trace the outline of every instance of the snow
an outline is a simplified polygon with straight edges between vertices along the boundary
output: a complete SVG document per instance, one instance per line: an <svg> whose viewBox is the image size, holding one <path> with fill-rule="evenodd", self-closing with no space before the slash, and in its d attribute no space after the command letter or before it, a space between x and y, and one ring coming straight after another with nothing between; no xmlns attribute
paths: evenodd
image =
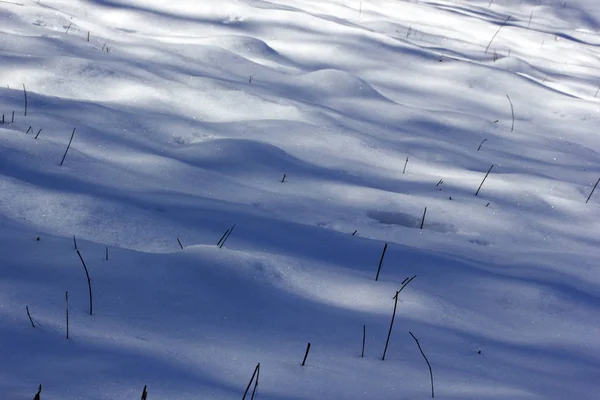
<svg viewBox="0 0 600 400"><path fill-rule="evenodd" d="M9 0L0 2L0 113L6 118L0 132L0 398L32 398L42 383L41 399L132 399L148 384L149 399L240 399L257 363L262 365L256 398L278 400L371 399L430 399L429 369L408 331L416 335L433 368L436 399L597 399L600 364L600 252L600 191L585 202L600 175L597 121L599 115L600 5L592 0L397 1L303 0L178 0ZM407 277L417 277L400 294L396 319L385 361L381 360L394 305L393 296ZM73 244L73 235L91 274L95 312L90 317L85 273ZM65 291L69 292L70 338L66 340ZM235 228L221 249L215 243L235 223ZM360 358L363 324L367 328L365 358ZM63 166L59 166L74 127L76 132ZM385 242L388 246L377 283L377 267ZM308 342L312 347L305 367L300 366ZM24 117L23 83L27 89L28 111ZM476 197L475 192L492 164L493 168ZM25 305L37 324L32 329ZM426 206L424 229L418 229Z"/></svg>

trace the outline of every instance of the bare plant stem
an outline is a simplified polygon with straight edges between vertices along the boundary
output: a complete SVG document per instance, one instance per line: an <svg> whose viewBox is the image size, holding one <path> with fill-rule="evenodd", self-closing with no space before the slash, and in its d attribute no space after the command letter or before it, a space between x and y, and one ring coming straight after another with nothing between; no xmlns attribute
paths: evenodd
<svg viewBox="0 0 600 400"><path fill-rule="evenodd" d="M228 228L225 232L220 239L217 244L217 246L219 246L225 237L229 232L231 228Z"/></svg>
<svg viewBox="0 0 600 400"><path fill-rule="evenodd" d="M427 210L427 207L425 207L424 212L423 214L421 223L420 228L422 230L424 226L424 223Z"/></svg>
<svg viewBox="0 0 600 400"><path fill-rule="evenodd" d="M365 348L366 340L366 325L363 325L363 333L362 344L362 348L361 357L364 357Z"/></svg>
<svg viewBox="0 0 600 400"><path fill-rule="evenodd" d="M179 244L181 249L185 249L184 248L182 245L181 240L180 242L179 238L176 238L178 243Z"/></svg>
<svg viewBox="0 0 600 400"><path fill-rule="evenodd" d="M243 396L242 400L245 400L247 394L258 371L260 367L260 363L259 362L255 368L250 381L249 382Z"/></svg>
<svg viewBox="0 0 600 400"><path fill-rule="evenodd" d="M533 13L533 9L530 14L530 16L527 28L528 30L530 27L530 25L532 21Z"/></svg>
<svg viewBox="0 0 600 400"><path fill-rule="evenodd" d="M375 281L378 281L378 277L379 277L382 264L384 258L388 245L389 244L385 243L380 259L377 272L376 275Z"/></svg>
<svg viewBox="0 0 600 400"><path fill-rule="evenodd" d="M34 139L38 139L39 136L42 130L43 129L39 129L39 130L35 137L34 138Z"/></svg>
<svg viewBox="0 0 600 400"><path fill-rule="evenodd" d="M486 48L485 53L487 53L491 44L496 37L500 31L508 22L511 17L510 15L501 25L491 39Z"/></svg>
<svg viewBox="0 0 600 400"><path fill-rule="evenodd" d="M416 342L418 347L428 366L430 374L431 386L431 395L433 399L434 397L434 382L431 365L423 351L418 340L413 334L412 332L409 332L410 334Z"/></svg>
<svg viewBox="0 0 600 400"><path fill-rule="evenodd" d="M305 354L303 361L301 365L304 366L306 361L311 347L311 343L308 343L307 346Z"/></svg>
<svg viewBox="0 0 600 400"><path fill-rule="evenodd" d="M222 241L222 242L219 247L220 248L222 248L223 247L225 243L228 239L236 225L235 223L230 229L228 233L227 233Z"/></svg>
<svg viewBox="0 0 600 400"><path fill-rule="evenodd" d="M600 182L600 177L594 186L586 201L586 205L588 203L594 192L596 188Z"/></svg>
<svg viewBox="0 0 600 400"><path fill-rule="evenodd" d="M109 252L107 244L105 247L105 260L108 261L109 257Z"/></svg>
<svg viewBox="0 0 600 400"><path fill-rule="evenodd" d="M34 399L32 400L38 400L42 399L40 397L42 389L42 385L40 383L38 390L38 391L34 397Z"/></svg>
<svg viewBox="0 0 600 400"><path fill-rule="evenodd" d="M35 328L35 325L33 320L30 314L28 306L26 306L26 311L33 328Z"/></svg>
<svg viewBox="0 0 600 400"><path fill-rule="evenodd" d="M409 158L407 156L406 158L405 165L403 169L403 174L405 173L407 166Z"/></svg>
<svg viewBox="0 0 600 400"><path fill-rule="evenodd" d="M387 351L392 331L396 313L398 300L398 296L400 292L401 291L396 291L396 295L392 298L395 300L394 304L394 308L392 316L389 330L382 358L382 362L383 360L384 362Z"/></svg>
<svg viewBox="0 0 600 400"><path fill-rule="evenodd" d="M77 253L81 261L85 271L87 277L89 293L89 312L91 316L93 314L92 289L91 280L88 269L79 251L77 249Z"/></svg>
<svg viewBox="0 0 600 400"><path fill-rule="evenodd" d="M257 392L257 387L259 382L260 372L260 363L258 363L257 368L257 373L255 383L251 397L251 400L255 400L256 390Z"/></svg>
<svg viewBox="0 0 600 400"><path fill-rule="evenodd" d="M141 400L147 400L148 393L147 390L147 385L145 385L143 389L142 396L141 395Z"/></svg>
<svg viewBox="0 0 600 400"><path fill-rule="evenodd" d="M478 145L477 151L481 151L480 150L484 142L488 140L489 139L483 139L479 146Z"/></svg>
<svg viewBox="0 0 600 400"><path fill-rule="evenodd" d="M494 166L493 163L483 179L480 185L479 186L478 190L476 191L475 196L477 196L483 184L492 170Z"/></svg>
<svg viewBox="0 0 600 400"><path fill-rule="evenodd" d="M385 360L385 358L390 340L394 322L397 308L397 304L399 295L404 288L417 276L415 275L409 279L408 278L403 281L402 287L398 290L393 298L395 300L393 313L387 338L382 358L382 360Z"/></svg>
<svg viewBox="0 0 600 400"><path fill-rule="evenodd" d="M66 338L69 339L69 307L68 296L68 292L67 290L65 294L66 304Z"/></svg>
<svg viewBox="0 0 600 400"><path fill-rule="evenodd" d="M76 128L74 128L69 142L65 152L61 161L60 166L62 166L66 157L67 154L72 142L75 132Z"/></svg>
<svg viewBox="0 0 600 400"><path fill-rule="evenodd" d="M23 83L24 97L24 116L27 116L28 104L27 92L24 84Z"/></svg>
<svg viewBox="0 0 600 400"><path fill-rule="evenodd" d="M511 108L512 117L512 121L511 132L513 132L514 131L515 117L513 104L508 94L506 96L510 104Z"/></svg>

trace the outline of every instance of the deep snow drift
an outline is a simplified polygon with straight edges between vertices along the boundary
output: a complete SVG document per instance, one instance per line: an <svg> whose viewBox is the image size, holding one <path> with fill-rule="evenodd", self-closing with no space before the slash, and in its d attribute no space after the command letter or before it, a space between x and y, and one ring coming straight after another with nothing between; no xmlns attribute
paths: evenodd
<svg viewBox="0 0 600 400"><path fill-rule="evenodd" d="M148 384L149 399L234 399L242 396L257 362L262 363L256 398L278 400L366 399L430 399L429 370L409 331L417 337L433 368L436 399L596 399L600 386L600 269L600 189L585 203L600 175L598 127L600 112L600 6L593 0L398 1L294 0L258 1L196 0L9 0L0 2L0 178L0 398L32 398L41 382L41 399L136 399ZM385 361L381 360L394 305L393 296L407 277L416 277L400 294L396 319ZM91 275L95 315L89 316L86 274L74 247L73 234ZM70 338L66 340L65 291L69 292ZM385 242L388 246L377 283L374 278ZM234 223L235 228L221 249L215 244ZM367 331L365 358L361 358L363 324ZM308 341L312 347L305 366L300 366ZM75 134L63 164L59 166L74 128ZM24 307L28 306L36 328L32 328ZM27 94L27 117L24 113L23 83Z"/></svg>

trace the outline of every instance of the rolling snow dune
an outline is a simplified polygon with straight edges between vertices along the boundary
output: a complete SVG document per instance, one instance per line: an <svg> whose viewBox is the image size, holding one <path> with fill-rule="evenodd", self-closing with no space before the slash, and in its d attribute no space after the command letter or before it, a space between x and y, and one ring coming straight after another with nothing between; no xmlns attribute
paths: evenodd
<svg viewBox="0 0 600 400"><path fill-rule="evenodd" d="M430 399L429 369L409 331L417 337L433 369L436 399L596 399L598 393L600 305L600 187L589 197L600 175L600 142L598 138L600 49L600 6L591 0L456 0L452 1L326 0L179 0L5 0L0 5L0 167L0 399L32 398L42 383L41 400L138 398L147 384L150 399L230 399L242 396L257 362L261 367L256 397L269 400L382 399ZM416 278L402 291L385 361L381 360L394 308L394 293L414 274ZM89 316L87 279L73 240L92 276L94 312ZM65 291L69 292L69 336L66 340ZM365 358L361 357L363 326L367 326ZM312 347L305 366L300 366L308 342ZM234 226L221 249L215 244ZM387 242L378 282L374 279Z"/></svg>

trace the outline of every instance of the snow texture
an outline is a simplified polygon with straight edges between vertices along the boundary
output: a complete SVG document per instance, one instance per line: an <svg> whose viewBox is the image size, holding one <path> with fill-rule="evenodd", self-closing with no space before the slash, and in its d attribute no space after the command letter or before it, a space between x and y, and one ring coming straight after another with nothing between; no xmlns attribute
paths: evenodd
<svg viewBox="0 0 600 400"><path fill-rule="evenodd" d="M240 399L257 363L262 365L256 398L267 400L430 399L429 369L409 331L417 337L433 368L436 398L452 400L597 399L600 388L600 189L586 202L600 175L598 121L600 114L600 3L594 0L247 0L1 0L0 9L0 178L0 399L31 399L42 383L41 400L122 400L139 398L145 384L151 400ZM394 305L393 296L407 277L417 277L400 293L396 318L385 362L381 360ZM92 277L94 313L89 316L87 278L75 248L73 236ZM65 291L69 292L70 338L66 340ZM385 242L388 246L377 283L374 278ZM215 244L232 225L236 226L221 249ZM363 324L367 329L365 358L361 358ZM74 128L75 134L63 165L59 166ZM305 366L300 366L308 342L312 347ZM491 164L492 171L474 196Z"/></svg>

